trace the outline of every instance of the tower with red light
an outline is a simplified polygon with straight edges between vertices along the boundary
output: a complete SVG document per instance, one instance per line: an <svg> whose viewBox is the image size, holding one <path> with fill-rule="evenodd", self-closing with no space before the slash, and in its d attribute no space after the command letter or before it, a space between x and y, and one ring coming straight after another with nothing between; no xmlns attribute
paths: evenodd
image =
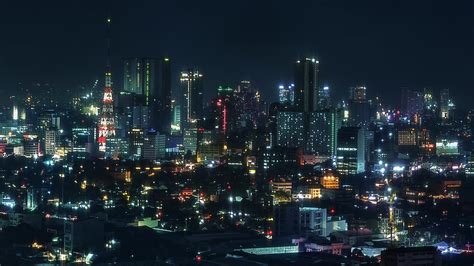
<svg viewBox="0 0 474 266"><path fill-rule="evenodd" d="M107 139L115 136L115 122L113 106L112 74L111 70L110 55L110 33L111 19L107 18L106 22L107 28L107 63L105 75L105 82L104 93L102 103L102 108L99 115L98 128L98 138L99 152L102 157L106 157L106 151Z"/></svg>

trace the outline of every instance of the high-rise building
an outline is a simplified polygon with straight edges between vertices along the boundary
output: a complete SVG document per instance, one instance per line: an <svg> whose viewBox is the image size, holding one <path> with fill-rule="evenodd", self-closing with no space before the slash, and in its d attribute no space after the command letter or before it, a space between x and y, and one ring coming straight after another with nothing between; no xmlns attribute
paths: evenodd
<svg viewBox="0 0 474 266"><path fill-rule="evenodd" d="M172 86L171 79L171 60L167 57L165 57L160 60L159 79L159 92L155 95L157 95L158 99L154 98L158 103L158 112L156 112L157 116L155 117L152 116L153 122L153 126L155 126L159 132L169 134L171 130L172 109L171 96L171 90Z"/></svg>
<svg viewBox="0 0 474 266"><path fill-rule="evenodd" d="M144 138L143 153L143 159L148 160L154 160L158 159L159 151L159 133L155 130L152 129L148 131L147 132Z"/></svg>
<svg viewBox="0 0 474 266"><path fill-rule="evenodd" d="M364 129L357 127L341 127L338 132L337 137L336 165L338 172L344 175L358 174L365 171L365 138Z"/></svg>
<svg viewBox="0 0 474 266"><path fill-rule="evenodd" d="M291 85L279 85L278 90L279 98L279 102L282 104L293 104L294 98L294 84L289 84Z"/></svg>
<svg viewBox="0 0 474 266"><path fill-rule="evenodd" d="M305 146L305 134L306 136L305 127L305 115L303 112L283 111L278 113L276 118L277 130L277 134L276 139L277 145L284 147L289 147L296 148Z"/></svg>
<svg viewBox="0 0 474 266"><path fill-rule="evenodd" d="M257 89L253 86L251 82L246 80L241 80L236 89L232 98L232 108L231 126L234 128L242 128L247 127L252 128L257 125L257 120L259 116L260 106L260 95Z"/></svg>
<svg viewBox="0 0 474 266"><path fill-rule="evenodd" d="M124 92L132 93L138 95L142 95L144 100L144 104L148 106L152 103L153 99L153 95L157 94L158 88L158 66L157 59L153 58L129 58L124 60Z"/></svg>
<svg viewBox="0 0 474 266"><path fill-rule="evenodd" d="M325 109L330 107L331 106L330 95L330 91L329 86L324 86L319 89L318 105L320 109Z"/></svg>
<svg viewBox="0 0 474 266"><path fill-rule="evenodd" d="M45 154L48 155L54 155L60 145L60 133L58 129L54 128L50 128L45 131Z"/></svg>
<svg viewBox="0 0 474 266"><path fill-rule="evenodd" d="M359 86L355 87L351 87L350 90L350 100L357 102L366 102L367 98L366 93L366 87L364 86Z"/></svg>
<svg viewBox="0 0 474 266"><path fill-rule="evenodd" d="M294 100L294 106L298 111L307 112L315 111L319 109L318 105L319 87L319 61L313 58L305 58L305 59L297 61L295 67L295 77Z"/></svg>
<svg viewBox="0 0 474 266"><path fill-rule="evenodd" d="M354 87L350 88L349 112L349 124L352 126L356 126L365 127L370 121L370 106L367 100L366 93L366 87L362 86Z"/></svg>
<svg viewBox="0 0 474 266"><path fill-rule="evenodd" d="M409 88L402 88L402 90L401 97L402 95L401 109L402 113L410 118L414 117L417 114L421 114L424 108L424 100L423 95L421 92L408 89Z"/></svg>
<svg viewBox="0 0 474 266"><path fill-rule="evenodd" d="M129 137L130 149L129 155L134 159L141 159L143 154L144 138L144 133L143 129L139 128L133 128L128 134Z"/></svg>
<svg viewBox="0 0 474 266"><path fill-rule="evenodd" d="M186 127L188 123L202 119L203 115L203 75L199 71L195 70L190 70L181 72L180 83L181 81L182 96L181 107L182 105L181 114L181 128Z"/></svg>
<svg viewBox="0 0 474 266"><path fill-rule="evenodd" d="M449 89L442 89L440 93L440 99L439 110L441 119L446 120L450 119L449 118L449 113L450 109L449 105L450 101L449 94Z"/></svg>
<svg viewBox="0 0 474 266"><path fill-rule="evenodd" d="M334 156L336 151L337 135L337 131L340 126L340 121L337 117L336 110L328 109L325 110L313 112L308 113L308 120L306 134L306 147L305 151L308 153L323 156Z"/></svg>
<svg viewBox="0 0 474 266"><path fill-rule="evenodd" d="M110 32L111 20L109 17L107 20L107 65L105 75L105 83L103 101L101 112L99 116L98 139L99 149L100 155L104 157L110 157L106 153L106 146L107 138L115 137L115 120L113 100L112 81L112 76L110 58Z"/></svg>

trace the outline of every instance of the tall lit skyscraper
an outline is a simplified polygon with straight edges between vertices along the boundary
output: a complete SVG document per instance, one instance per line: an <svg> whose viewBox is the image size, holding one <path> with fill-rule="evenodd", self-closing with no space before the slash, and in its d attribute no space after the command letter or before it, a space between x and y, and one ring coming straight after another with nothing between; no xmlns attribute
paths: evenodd
<svg viewBox="0 0 474 266"><path fill-rule="evenodd" d="M307 112L315 111L319 109L318 105L319 83L319 61L313 58L305 58L305 59L297 61L295 67L295 76L294 105L298 111L302 111Z"/></svg>
<svg viewBox="0 0 474 266"><path fill-rule="evenodd" d="M278 112L276 119L277 129L277 138L276 136L277 145L284 147L295 148L304 147L305 139L305 116L303 112L298 112L285 111L281 112Z"/></svg>
<svg viewBox="0 0 474 266"><path fill-rule="evenodd" d="M294 99L294 84L291 84L287 86L283 85L279 85L278 90L279 98L279 102L282 104L292 104Z"/></svg>
<svg viewBox="0 0 474 266"><path fill-rule="evenodd" d="M108 137L115 137L115 123L113 106L112 85L112 76L110 58L110 33L111 19L108 17L106 22L107 28L107 65L105 75L105 83L103 101L101 112L99 116L98 140L99 146L99 152L102 153L106 158L106 144Z"/></svg>
<svg viewBox="0 0 474 266"><path fill-rule="evenodd" d="M343 127L338 130L337 136L337 146L336 157L337 169L340 174L346 175L357 174L365 171L365 138L364 129L357 127Z"/></svg>
<svg viewBox="0 0 474 266"><path fill-rule="evenodd" d="M124 91L138 95L142 95L143 97L144 104L148 106L150 105L153 99L153 95L155 95L158 89L158 66L157 59L151 58L130 58L124 60Z"/></svg>
<svg viewBox="0 0 474 266"><path fill-rule="evenodd" d="M202 119L203 115L203 75L197 70L189 70L181 72L180 83L181 81L182 96L181 107L182 105L181 114L181 129L191 122Z"/></svg>
<svg viewBox="0 0 474 266"><path fill-rule="evenodd" d="M306 132L306 147L305 151L312 154L323 156L334 156L336 151L337 137L337 130L341 127L340 119L337 118L337 114L336 110L328 109L322 111L312 112L308 114L308 124Z"/></svg>
<svg viewBox="0 0 474 266"><path fill-rule="evenodd" d="M159 132L164 133L170 133L171 129L172 108L171 101L171 90L172 86L171 81L171 60L167 57L165 57L160 60L159 69L159 90L157 94L156 92L157 99L155 98L158 104L158 112L155 113L158 115L154 118L152 114L153 125Z"/></svg>
<svg viewBox="0 0 474 266"><path fill-rule="evenodd" d="M440 117L444 120L450 119L449 118L449 101L450 103L449 94L449 89L442 89L440 93L440 103L439 107Z"/></svg>

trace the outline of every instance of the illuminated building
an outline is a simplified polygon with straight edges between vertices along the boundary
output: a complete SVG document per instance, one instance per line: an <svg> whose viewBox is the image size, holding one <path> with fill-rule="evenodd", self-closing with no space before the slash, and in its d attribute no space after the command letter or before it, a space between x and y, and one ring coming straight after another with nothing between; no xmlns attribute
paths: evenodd
<svg viewBox="0 0 474 266"><path fill-rule="evenodd" d="M370 121L370 105L366 98L366 87L358 86L359 87L354 87L350 89L349 113L349 124L352 126L358 126L363 127L367 125Z"/></svg>
<svg viewBox="0 0 474 266"><path fill-rule="evenodd" d="M321 156L334 156L336 152L337 140L337 131L340 126L340 120L337 119L337 114L335 110L330 109L321 111L311 112L308 115L308 127L306 131L306 145L305 152Z"/></svg>
<svg viewBox="0 0 474 266"><path fill-rule="evenodd" d="M171 127L172 112L171 89L172 91L171 82L171 60L167 57L165 57L160 60L159 79L159 91L155 95L154 99L157 103L158 107L158 112L156 112L156 116L152 116L153 123L151 124L161 133L170 133ZM155 112L151 113L155 115Z"/></svg>
<svg viewBox="0 0 474 266"><path fill-rule="evenodd" d="M181 72L180 78L182 94L181 108L181 130L185 127L191 122L202 119L203 115L203 75L199 71L195 70L187 70L189 71Z"/></svg>
<svg viewBox="0 0 474 266"><path fill-rule="evenodd" d="M304 113L300 112L282 111L284 112L278 112L276 119L277 127L277 134L276 138L277 142L277 145L284 147L304 147L305 141L304 118Z"/></svg>
<svg viewBox="0 0 474 266"><path fill-rule="evenodd" d="M305 59L297 61L295 65L295 77L294 100L294 105L297 111L304 112L310 112L315 111L319 109L318 105L319 87L319 61L313 58L305 58Z"/></svg>
<svg viewBox="0 0 474 266"><path fill-rule="evenodd" d="M141 159L143 153L144 139L144 133L143 129L139 128L133 128L132 130L128 132L128 134L130 142L130 150L129 155L134 159Z"/></svg>
<svg viewBox="0 0 474 266"><path fill-rule="evenodd" d="M341 127L338 132L337 143L336 162L336 166L339 173L345 175L357 174L365 171L365 138L364 129L357 127Z"/></svg>
<svg viewBox="0 0 474 266"><path fill-rule="evenodd" d="M424 108L424 101L423 94L418 91L411 90L407 88L402 88L402 91L401 112L405 115L411 120L416 114L421 114Z"/></svg>
<svg viewBox="0 0 474 266"><path fill-rule="evenodd" d="M45 150L44 148L45 155L54 155L59 147L60 145L60 133L58 129L54 128L50 128L45 131Z"/></svg>
<svg viewBox="0 0 474 266"><path fill-rule="evenodd" d="M331 104L330 97L330 90L329 86L324 86L319 89L319 95L318 99L319 103L318 104L320 109L325 109L330 108Z"/></svg>
<svg viewBox="0 0 474 266"><path fill-rule="evenodd" d="M115 127L114 108L113 101L112 80L112 76L110 58L110 37L108 33L107 40L107 65L105 75L105 84L103 98L103 103L101 111L99 117L98 137L99 151L101 153L101 157L109 157L110 155L106 154L106 147L107 139L115 137ZM107 20L107 32L110 32L111 19L109 17Z"/></svg>
<svg viewBox="0 0 474 266"><path fill-rule="evenodd" d="M296 204L289 203L275 206L273 216L273 237L277 238L281 237L298 235L308 233L312 233L321 236L326 236L326 231L327 213L325 209L310 207L300 207Z"/></svg>
<svg viewBox="0 0 474 266"><path fill-rule="evenodd" d="M87 155L93 152L93 146L95 141L94 138L94 130L95 129L86 127L83 128L79 127L75 127L77 128L72 128L72 153L76 158L80 158L84 159L88 156Z"/></svg>
<svg viewBox="0 0 474 266"><path fill-rule="evenodd" d="M326 189L338 189L340 188L339 177L335 176L331 174L327 174L329 175L324 175L324 176L320 178L320 184Z"/></svg>
<svg viewBox="0 0 474 266"><path fill-rule="evenodd" d="M260 95L258 91L253 86L250 81L242 80L238 85L236 89L233 93L231 109L233 114L231 117L231 123L232 129L247 128L252 128L256 127L260 111Z"/></svg>
<svg viewBox="0 0 474 266"><path fill-rule="evenodd" d="M465 172L466 176L471 178L474 177L474 157L471 153L471 155L469 155L467 159L467 163L465 168Z"/></svg>
<svg viewBox="0 0 474 266"><path fill-rule="evenodd" d="M144 99L144 104L149 107L152 102L152 97L158 89L158 66L157 59L151 58L130 58L124 60L124 92L132 93L138 95L142 95Z"/></svg>
<svg viewBox="0 0 474 266"><path fill-rule="evenodd" d="M198 130L196 126L196 123L191 123L184 129L183 134L183 144L185 153L191 152L191 155L196 155L197 148L198 146Z"/></svg>
<svg viewBox="0 0 474 266"><path fill-rule="evenodd" d="M408 128L410 129L400 130L398 132L398 145L401 146L417 146L417 138L416 129L412 128Z"/></svg>
<svg viewBox="0 0 474 266"><path fill-rule="evenodd" d="M292 105L294 100L294 84L291 84L287 86L283 85L279 85L278 90L279 99L279 103L284 104L288 104Z"/></svg>
<svg viewBox="0 0 474 266"><path fill-rule="evenodd" d="M143 153L143 159L148 160L154 160L158 159L159 150L158 152L159 144L159 133L155 130L148 130L144 138Z"/></svg>
<svg viewBox="0 0 474 266"><path fill-rule="evenodd" d="M449 113L450 109L449 105L450 101L449 96L449 89L442 89L440 93L439 112L441 119L446 120L450 119L449 118Z"/></svg>
<svg viewBox="0 0 474 266"><path fill-rule="evenodd" d="M24 156L27 157L32 158L36 157L40 155L38 135L34 134L24 134L23 137L23 142Z"/></svg>
<svg viewBox="0 0 474 266"><path fill-rule="evenodd" d="M458 155L460 154L459 149L459 144L457 139L451 138L443 138L441 137L436 139L436 155L441 156L451 156Z"/></svg>

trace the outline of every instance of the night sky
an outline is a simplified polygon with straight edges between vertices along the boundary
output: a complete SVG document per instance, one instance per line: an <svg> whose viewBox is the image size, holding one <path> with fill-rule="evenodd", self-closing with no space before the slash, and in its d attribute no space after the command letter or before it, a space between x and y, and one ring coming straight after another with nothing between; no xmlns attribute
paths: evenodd
<svg viewBox="0 0 474 266"><path fill-rule="evenodd" d="M338 98L346 95L348 86L365 84L371 96L380 95L389 103L398 104L400 87L418 88L429 87L435 89L450 88L459 104L469 108L474 92L474 5L472 0L446 1L424 1L420 0L384 1L295 0L291 1L276 0L202 1L157 0L111 1L109 9L106 1L97 0L55 1L3 1L0 10L0 90L12 89L14 83L36 81L53 83L62 88L74 88L80 85L92 84L95 79L102 77L105 61L104 20L108 13L112 13L113 65L115 87L121 87L122 61L124 57L169 55L173 62L175 88L179 70L196 65L204 72L207 95L219 84L234 85L240 79L250 79L262 90L265 99L276 100L276 87L281 82L291 82L293 74L293 62L300 56L318 56L321 62L321 77L324 83L329 85Z"/></svg>

